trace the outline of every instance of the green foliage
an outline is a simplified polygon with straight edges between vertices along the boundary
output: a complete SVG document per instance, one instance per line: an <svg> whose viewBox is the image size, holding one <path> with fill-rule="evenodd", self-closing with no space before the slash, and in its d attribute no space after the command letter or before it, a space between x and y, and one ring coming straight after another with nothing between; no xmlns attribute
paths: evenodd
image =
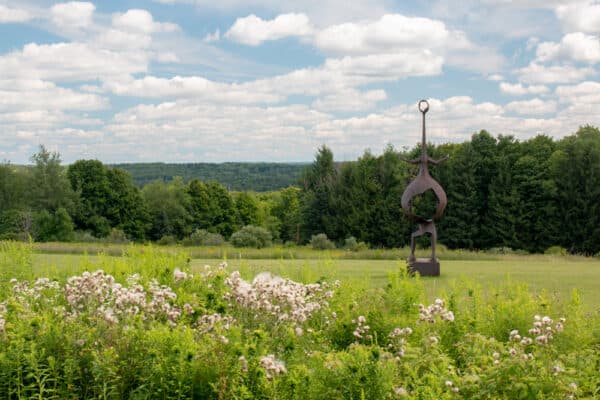
<svg viewBox="0 0 600 400"><path fill-rule="evenodd" d="M187 186L183 183L181 179L176 179L168 184L166 184L161 181L156 181L144 187L142 194L146 202L152 223L149 233L150 239L157 240L164 236L172 236L178 239L185 237L191 233L191 223L193 218L191 213L192 205L192 199L189 194Z"/></svg>
<svg viewBox="0 0 600 400"><path fill-rule="evenodd" d="M271 245L272 237L269 231L261 227L248 225L243 227L240 231L235 232L230 239L231 243L236 247L247 247L262 248L267 247Z"/></svg>
<svg viewBox="0 0 600 400"><path fill-rule="evenodd" d="M112 167L127 171L133 178L138 187L142 187L158 179L168 182L176 177L182 177L185 183L195 180L217 182L232 191L254 191L261 192L279 190L296 183L306 164L280 163L255 163L229 162L227 163L179 163L175 164L163 163L135 163L117 164Z"/></svg>
<svg viewBox="0 0 600 400"><path fill-rule="evenodd" d="M351 236L344 240L344 244L343 248L355 252L365 250L369 247L363 242L358 242L355 237Z"/></svg>
<svg viewBox="0 0 600 400"><path fill-rule="evenodd" d="M310 242L312 248L316 250L326 250L335 249L335 245L332 241L328 239L327 235L323 233L321 233L316 235L312 235Z"/></svg>
<svg viewBox="0 0 600 400"><path fill-rule="evenodd" d="M191 203L191 210L192 226L196 229L204 229L214 231L228 238L235 229L235 221L236 215L234 203L228 191L222 186L215 182L202 182L198 180L194 180L189 183L188 191Z"/></svg>
<svg viewBox="0 0 600 400"><path fill-rule="evenodd" d="M236 222L238 226L254 225L258 225L259 221L259 214L258 216L259 209L258 202L252 195L247 192L241 192L236 195L234 199L235 210L236 212Z"/></svg>
<svg viewBox="0 0 600 400"><path fill-rule="evenodd" d="M283 241L293 241L298 242L299 240L300 212L300 203L299 201L300 189L290 186L279 191L273 207L271 211L273 216L280 222L278 237Z"/></svg>
<svg viewBox="0 0 600 400"><path fill-rule="evenodd" d="M224 244L225 241L221 234L209 232L203 229L198 229L189 236L188 238L184 239L183 244L189 246L219 246Z"/></svg>
<svg viewBox="0 0 600 400"><path fill-rule="evenodd" d="M31 243L0 242L0 398L115 398L288 399L375 399L398 398L429 399L526 399L593 398L598 395L599 315L583 312L578 294L559 302L542 294L534 295L527 286L509 280L485 290L470 280L458 280L440 299L430 298L423 280L400 269L390 274L384 288L367 288L360 282L331 282L325 277L297 282L263 273L246 281L225 265L195 269L189 265L187 254L153 248L130 246L122 257L99 256L69 272L62 268L52 270L52 276L40 276L33 272ZM528 332L539 325L540 333ZM91 268L104 270L85 274Z"/></svg>
<svg viewBox="0 0 600 400"><path fill-rule="evenodd" d="M60 208L53 214L45 210L40 211L35 215L33 223L33 236L36 241L62 241L67 242L73 240L74 236L74 226L70 216L64 208Z"/></svg>
<svg viewBox="0 0 600 400"><path fill-rule="evenodd" d="M28 187L28 193L29 203L34 210L38 211L45 210L51 213L56 212L59 208L63 208L70 212L73 208L76 196L71 188L62 168L60 156L58 152L49 152L44 146L40 146L40 151L31 157L31 161L35 164L31 171L30 181Z"/></svg>
<svg viewBox="0 0 600 400"><path fill-rule="evenodd" d="M315 160L311 167L306 169L301 180L301 186L303 190L300 196L300 212L302 223L302 232L304 238L308 238L315 234L322 232L336 237L338 221L334 195L337 178L337 172L333 160L333 154L329 148L322 146L318 151L316 155Z"/></svg>
<svg viewBox="0 0 600 400"><path fill-rule="evenodd" d="M107 168L98 160L79 160L65 170L60 164L60 154L50 152L42 146L32 159L36 166L21 168L6 164L0 166L0 237L14 239L71 237L44 231L62 225L49 223L60 208L66 210L78 231L89 232L96 237L108 237L114 228L125 233L129 241L157 240L166 235L188 244L201 243L202 239L190 235L201 230L229 238L233 232L249 224L267 229L275 243L307 244L312 236L321 233L342 246L345 238L352 237L372 248L401 248L407 245L414 227L402 213L400 201L407 184L417 172L417 168L401 161L416 157L421 150L417 146L399 152L389 145L380 156L367 151L356 161L335 163L332 151L325 146L318 149L314 162L305 168L298 182L300 188L290 186L277 192L231 192L219 183L167 178L148 183L140 193L126 172L117 168ZM437 224L440 243L451 249L485 250L492 249L512 249L516 252L540 253L553 246L560 246L572 254L594 255L600 252L600 174L600 130L586 125L573 134L557 141L543 134L522 142L511 136L494 136L483 130L463 144L427 145L427 152L434 160L450 155L450 159L430 171L445 189L449 199L445 214ZM429 191L412 203L418 214L431 215L436 200ZM221 243L220 236L214 236L211 244ZM37 217L38 234L34 234L34 221ZM426 246L427 237L417 244ZM268 166L263 172L273 171Z"/></svg>

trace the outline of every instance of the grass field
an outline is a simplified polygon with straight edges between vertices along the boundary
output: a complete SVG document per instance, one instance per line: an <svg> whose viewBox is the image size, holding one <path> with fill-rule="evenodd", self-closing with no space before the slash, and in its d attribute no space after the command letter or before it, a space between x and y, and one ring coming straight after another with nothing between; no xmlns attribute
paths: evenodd
<svg viewBox="0 0 600 400"><path fill-rule="evenodd" d="M574 289L578 291L587 310L600 314L600 259L565 256L551 256L531 255L527 256L505 255L484 256L477 260L470 253L465 260L441 260L442 276L434 278L422 278L430 298L441 296L451 287L461 286L466 291L476 287L486 293L494 293L509 281L526 284L533 293L554 297L558 301L569 300ZM399 260L384 260L376 259L362 260L329 258L322 253L312 252L312 258L302 259L260 259L226 258L231 270L240 270L247 279L261 272L265 271L305 282L313 282L321 278L336 279L366 288L385 287L390 272L398 271L406 264ZM98 256L85 256L74 254L55 254L37 253L34 257L36 275L55 275L60 270L60 275L67 274L72 275L80 271L83 259L92 266ZM205 264L214 265L219 263L221 259L211 258L191 258L192 269L200 271ZM320 254L320 259L314 258Z"/></svg>
<svg viewBox="0 0 600 400"><path fill-rule="evenodd" d="M197 257L209 249L172 247L112 246L105 253L73 254L87 245L52 245L50 253L29 243L0 242L0 398L157 398L223 399L227 398L298 399L383 399L404 397L411 399L531 399L600 398L600 329L600 259L580 257L448 252L441 255L442 276L434 278L411 277L404 273L403 250L366 250L359 254L342 251L321 252L292 247L294 258L274 258L278 248L234 252L231 248L221 249L229 268L217 268L223 257ZM265 274L253 280L263 270L293 280L284 280Z"/></svg>

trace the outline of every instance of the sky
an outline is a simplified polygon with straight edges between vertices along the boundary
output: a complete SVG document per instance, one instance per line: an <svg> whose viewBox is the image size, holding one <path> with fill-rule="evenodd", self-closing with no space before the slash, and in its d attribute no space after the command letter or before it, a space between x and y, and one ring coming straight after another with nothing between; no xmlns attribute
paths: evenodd
<svg viewBox="0 0 600 400"><path fill-rule="evenodd" d="M420 138L419 99L429 99L428 138L433 143L462 142L481 129L526 140L541 133L558 138L574 133L581 125L600 126L600 1L508 0L393 1L389 0L174 0L70 2L0 0L0 161L25 164L41 145L60 153L64 164L81 159L98 159L106 163L127 162L222 162L233 161L310 162L321 144L331 148L337 161L355 160L367 149L378 155L389 143L398 149L415 146Z"/></svg>

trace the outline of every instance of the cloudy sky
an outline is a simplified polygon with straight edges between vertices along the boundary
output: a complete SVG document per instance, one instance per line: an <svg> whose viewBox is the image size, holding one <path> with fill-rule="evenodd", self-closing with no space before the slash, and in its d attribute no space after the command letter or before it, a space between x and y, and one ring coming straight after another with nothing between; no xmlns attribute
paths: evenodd
<svg viewBox="0 0 600 400"><path fill-rule="evenodd" d="M97 158L104 162L135 162L310 161L321 143L331 147L337 160L353 160L368 148L378 154L388 142L399 148L417 143L420 123L416 104L420 98L430 99L429 139L437 143L462 141L481 129L526 139L542 132L558 138L573 133L582 124L600 125L600 1L507 0L405 1L377 0L185 0L66 2L18 0L0 0L0 159L25 164L41 143L60 152L66 164L82 158Z"/></svg>

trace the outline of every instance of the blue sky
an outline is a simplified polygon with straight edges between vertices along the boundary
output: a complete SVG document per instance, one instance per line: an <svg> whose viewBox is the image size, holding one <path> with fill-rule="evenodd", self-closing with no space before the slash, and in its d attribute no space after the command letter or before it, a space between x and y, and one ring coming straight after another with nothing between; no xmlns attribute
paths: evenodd
<svg viewBox="0 0 600 400"><path fill-rule="evenodd" d="M494 134L512 134L522 141L541 133L558 138L573 133L583 124L600 125L600 1L507 0L417 1L265 0L179 0L68 2L0 0L0 160L26 164L40 144L61 153L64 162L93 158L106 162L137 162L310 161L321 144L329 145L338 161L355 159L368 149L378 154L389 142L396 147L412 146L419 141L418 99L428 98L431 105L428 117L429 139L437 143L463 141L482 128Z"/></svg>

